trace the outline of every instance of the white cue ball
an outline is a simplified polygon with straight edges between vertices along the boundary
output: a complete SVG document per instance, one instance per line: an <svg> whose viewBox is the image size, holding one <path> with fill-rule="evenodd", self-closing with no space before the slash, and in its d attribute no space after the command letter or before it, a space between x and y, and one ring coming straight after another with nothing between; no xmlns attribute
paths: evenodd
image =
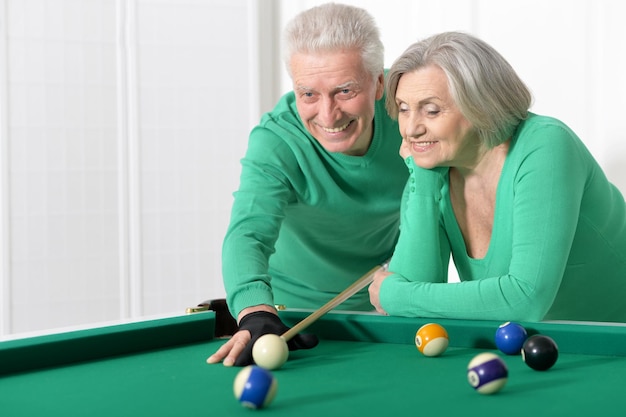
<svg viewBox="0 0 626 417"><path fill-rule="evenodd" d="M252 356L256 364L261 367L270 370L278 369L288 360L289 350L286 341L282 337L275 334L265 334L258 338L253 347L252 352Z"/></svg>

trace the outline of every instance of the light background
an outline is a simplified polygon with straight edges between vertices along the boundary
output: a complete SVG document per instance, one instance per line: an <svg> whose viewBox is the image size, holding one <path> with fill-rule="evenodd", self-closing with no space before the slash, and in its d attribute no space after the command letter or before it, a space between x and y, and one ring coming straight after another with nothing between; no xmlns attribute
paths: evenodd
<svg viewBox="0 0 626 417"><path fill-rule="evenodd" d="M263 0L0 0L0 337L158 315L178 314L204 299L224 296L220 260L221 246L249 130L290 85L280 57L280 32L288 18L322 1ZM413 41L442 30L463 30L476 34L495 46L514 66L536 96L533 111L558 117L575 129L621 191L626 191L626 136L620 123L626 110L626 47L625 4L620 0L537 0L515 1L483 0L365 0L344 2L369 9L381 28L388 66Z"/></svg>

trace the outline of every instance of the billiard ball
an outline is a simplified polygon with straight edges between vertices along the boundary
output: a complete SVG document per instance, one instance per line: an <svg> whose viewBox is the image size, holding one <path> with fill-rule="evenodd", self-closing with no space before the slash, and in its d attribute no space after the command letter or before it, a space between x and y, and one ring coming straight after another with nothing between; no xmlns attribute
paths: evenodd
<svg viewBox="0 0 626 417"><path fill-rule="evenodd" d="M447 332L443 326L435 323L428 323L419 328L417 332L416 331L415 342L416 346L419 351L426 356L438 356L445 352L449 343L449 338Z"/></svg>
<svg viewBox="0 0 626 417"><path fill-rule="evenodd" d="M531 368L535 370L542 371L549 369L555 364L558 358L558 347L554 340L547 336L538 334L529 337L524 344L521 351L524 362Z"/></svg>
<svg viewBox="0 0 626 417"><path fill-rule="evenodd" d="M255 364L269 370L274 370L279 368L288 360L289 350L286 341L281 336L274 334L265 334L257 339L253 346L252 355Z"/></svg>
<svg viewBox="0 0 626 417"><path fill-rule="evenodd" d="M482 394L492 394L502 390L508 379L508 369L504 361L498 355L489 352L485 352L477 355L469 362L468 367L467 376L469 384L478 392Z"/></svg>
<svg viewBox="0 0 626 417"><path fill-rule="evenodd" d="M256 409L267 407L273 400L276 394L278 384L271 372L258 366L251 365L242 369L237 375L234 381L233 388L235 396L242 406L249 408Z"/></svg>
<svg viewBox="0 0 626 417"><path fill-rule="evenodd" d="M527 337L527 332L525 328L519 324L514 322L506 322L498 327L495 334L495 344L499 350L508 355L515 355L520 354L523 345Z"/></svg>

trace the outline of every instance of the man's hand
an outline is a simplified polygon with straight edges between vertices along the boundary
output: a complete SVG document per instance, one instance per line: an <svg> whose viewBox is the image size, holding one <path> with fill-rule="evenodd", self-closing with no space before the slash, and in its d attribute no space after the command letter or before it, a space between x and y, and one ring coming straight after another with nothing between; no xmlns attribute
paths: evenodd
<svg viewBox="0 0 626 417"><path fill-rule="evenodd" d="M284 334L290 328L283 324L276 312L262 311L253 311L243 316L239 323L239 331L232 336L222 347L207 359L207 363L216 363L223 360L224 366L245 366L253 363L252 352L252 348L257 339L262 335L270 333L278 335ZM288 341L289 350L308 349L315 347L318 343L318 339L315 335L307 334L298 334Z"/></svg>
<svg viewBox="0 0 626 417"><path fill-rule="evenodd" d="M233 366L238 357L250 341L251 337L249 331L245 330L236 332L232 337L213 354L207 359L207 363L212 364L223 361L224 366Z"/></svg>

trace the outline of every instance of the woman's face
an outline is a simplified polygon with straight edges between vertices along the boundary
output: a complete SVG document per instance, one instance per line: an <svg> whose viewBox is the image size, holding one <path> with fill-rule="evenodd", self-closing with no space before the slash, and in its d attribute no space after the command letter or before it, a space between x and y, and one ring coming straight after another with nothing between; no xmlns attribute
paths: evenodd
<svg viewBox="0 0 626 417"><path fill-rule="evenodd" d="M411 155L418 166L428 169L441 166L456 167L464 167L475 163L476 157L481 148L479 139L472 125L458 109L449 92L447 75L437 66L428 66L402 75L399 81L396 93L399 127L403 142L401 153L404 158Z"/></svg>

